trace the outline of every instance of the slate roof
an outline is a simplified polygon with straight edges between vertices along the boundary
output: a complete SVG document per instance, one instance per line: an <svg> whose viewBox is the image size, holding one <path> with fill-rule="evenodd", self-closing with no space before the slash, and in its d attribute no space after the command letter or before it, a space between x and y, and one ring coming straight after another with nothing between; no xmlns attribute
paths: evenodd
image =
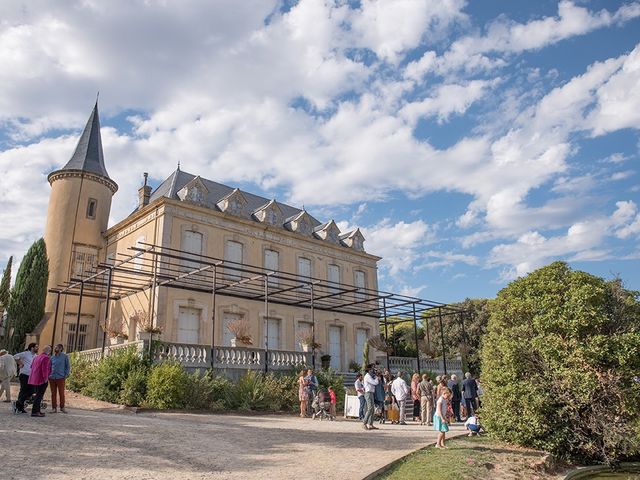
<svg viewBox="0 0 640 480"><path fill-rule="evenodd" d="M108 179L110 178L105 167L104 160L100 129L100 125L97 101L96 103L71 158L61 170L77 170L89 172L99 175Z"/></svg>
<svg viewBox="0 0 640 480"><path fill-rule="evenodd" d="M164 197L180 200L176 193L197 176L183 171L178 168L166 179L161 183L151 195L150 202L152 202L159 198ZM199 177L208 190L206 197L202 203L203 206L217 210L219 210L216 204L236 189L201 177ZM258 210L272 200L244 191L240 191L247 201L246 212L250 214ZM282 211L284 223L289 221L304 211L302 210L280 202L276 202ZM309 214L312 224L313 229L322 223Z"/></svg>

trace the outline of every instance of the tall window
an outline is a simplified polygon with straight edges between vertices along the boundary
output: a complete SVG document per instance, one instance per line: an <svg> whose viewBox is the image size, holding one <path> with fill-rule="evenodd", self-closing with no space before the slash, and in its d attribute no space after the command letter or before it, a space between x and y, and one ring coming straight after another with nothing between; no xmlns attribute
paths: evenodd
<svg viewBox="0 0 640 480"><path fill-rule="evenodd" d="M334 293L339 293L340 289L339 287L340 281L340 269L338 265L329 264L327 267L327 279L329 283L329 288L328 286L329 293L336 294Z"/></svg>
<svg viewBox="0 0 640 480"><path fill-rule="evenodd" d="M241 265L243 260L243 247L242 243L237 242L228 240L225 244L224 255L224 260L231 263L232 266L237 266L233 264ZM226 278L233 280L240 280L241 277L239 271L229 268L225 269L225 274Z"/></svg>
<svg viewBox="0 0 640 480"><path fill-rule="evenodd" d="M267 336L268 346L269 350L276 350L280 349L281 333L281 320L277 318L267 318Z"/></svg>
<svg viewBox="0 0 640 480"><path fill-rule="evenodd" d="M300 281L309 281L309 277L311 277L311 260L307 258L301 257L298 260L298 275Z"/></svg>
<svg viewBox="0 0 640 480"><path fill-rule="evenodd" d="M264 266L265 270L270 271L277 272L279 268L279 253L276 251L268 249L264 249ZM271 276L269 279L269 285L274 286L278 284L278 279Z"/></svg>
<svg viewBox="0 0 640 480"><path fill-rule="evenodd" d="M67 341L66 352L73 352L76 344L76 323L69 323L67 326ZM82 351L85 347L87 331L87 324L80 324L79 327L77 342L77 351Z"/></svg>
<svg viewBox="0 0 640 480"><path fill-rule="evenodd" d="M183 232L182 243L182 250L189 255L186 256L195 260L202 254L203 236L201 233L187 230ZM193 261L186 261L184 266L190 269L195 269L199 267L199 262Z"/></svg>
<svg viewBox="0 0 640 480"><path fill-rule="evenodd" d="M97 264L97 249L93 247L81 245L74 245L73 256L73 269L72 267L73 276L77 278L85 277L90 275Z"/></svg>
<svg viewBox="0 0 640 480"><path fill-rule="evenodd" d="M365 300L365 296L364 289L366 288L365 281L365 272L356 270L354 273L355 286L358 290L355 296L357 301Z"/></svg>
<svg viewBox="0 0 640 480"><path fill-rule="evenodd" d="M95 219L96 215L97 205L97 200L92 198L89 198L87 206L86 217L90 219Z"/></svg>

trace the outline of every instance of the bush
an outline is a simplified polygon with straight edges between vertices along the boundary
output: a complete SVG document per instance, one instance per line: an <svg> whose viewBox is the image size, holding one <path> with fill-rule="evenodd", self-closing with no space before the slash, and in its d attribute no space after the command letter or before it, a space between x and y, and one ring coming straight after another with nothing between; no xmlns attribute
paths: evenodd
<svg viewBox="0 0 640 480"><path fill-rule="evenodd" d="M255 410L267 410L269 407L269 401L265 387L263 374L249 370L245 375L240 378L236 384L231 384L230 388L225 392L225 406L230 409Z"/></svg>
<svg viewBox="0 0 640 480"><path fill-rule="evenodd" d="M201 375L199 371L187 376L186 389L187 393L186 402L186 408L202 410L208 409L212 406L214 399L213 393L214 391L214 380L210 371L208 371Z"/></svg>
<svg viewBox="0 0 640 480"><path fill-rule="evenodd" d="M79 393L85 389L93 376L96 365L83 358L78 356L75 352L70 354L71 372L66 381L66 388L72 391Z"/></svg>
<svg viewBox="0 0 640 480"><path fill-rule="evenodd" d="M120 399L121 392L129 374L133 371L142 368L146 368L148 364L146 360L141 358L134 346L121 351L114 352L110 355L100 360L88 375L89 379L85 387L80 391L84 394L97 399L113 403L117 403Z"/></svg>
<svg viewBox="0 0 640 480"><path fill-rule="evenodd" d="M130 371L124 382L120 393L119 402L128 406L138 406L142 405L145 399L147 390L147 385L149 370L146 366L138 366Z"/></svg>
<svg viewBox="0 0 640 480"><path fill-rule="evenodd" d="M147 385L147 395L144 405L151 408L162 409L174 409L185 408L189 402L189 393L188 388L192 383L190 377L185 370L180 364L170 362L166 362L154 366L151 370Z"/></svg>
<svg viewBox="0 0 640 480"><path fill-rule="evenodd" d="M276 411L291 411L299 409L298 390L298 374L294 373L287 374L280 374L270 373L264 376L264 387L266 395L266 399L269 404L269 409Z"/></svg>
<svg viewBox="0 0 640 480"><path fill-rule="evenodd" d="M547 450L560 457L572 460L612 463L638 454L640 450L637 427L640 416L640 385L632 379L640 370L640 304L637 299L638 293L625 290L619 280L608 282L580 271L573 271L564 263L556 262L512 283L500 292L490 308L490 319L481 354L484 393L483 400L483 422L499 438L526 446Z"/></svg>

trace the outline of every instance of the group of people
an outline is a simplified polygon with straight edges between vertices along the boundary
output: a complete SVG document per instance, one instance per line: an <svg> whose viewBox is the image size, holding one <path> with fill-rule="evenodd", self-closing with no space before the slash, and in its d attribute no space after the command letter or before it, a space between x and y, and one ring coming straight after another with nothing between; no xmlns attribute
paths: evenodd
<svg viewBox="0 0 640 480"><path fill-rule="evenodd" d="M428 375L413 374L410 387L404 379L404 372L398 371L394 379L388 370L380 371L376 364L368 365L365 375L358 373L354 386L360 402L359 417L366 430L375 430L374 417L378 417L381 424L388 421L406 426L406 410L409 403L414 421L419 421L421 425L429 425L439 432L437 447L444 448L445 435L453 421L462 422L461 416L466 417L465 426L471 435L478 434L481 428L477 413L482 393L479 380L473 378L470 373L465 373L465 379L460 386L456 375L446 376L437 376L434 383Z"/></svg>
<svg viewBox="0 0 640 480"><path fill-rule="evenodd" d="M11 402L14 413L19 414L27 413L26 408L27 404L32 404L31 417L44 417L42 402L47 386L51 385L51 402L52 412L56 414L59 405L61 413L67 413L65 406L65 388L66 378L70 375L71 369L69 357L64 353L64 348L62 344L56 345L52 352L51 346L47 346L39 353L39 346L35 343L30 343L25 351L16 354L12 356L5 350L0 350L0 398L4 393L5 397L4 402ZM12 402L11 397L10 381L18 374L20 388L17 400Z"/></svg>
<svg viewBox="0 0 640 480"><path fill-rule="evenodd" d="M300 404L300 417L310 417L315 419L318 414L323 410L326 404L328 407L328 415L332 420L336 418L336 410L337 398L334 390L330 385L325 392L321 389L317 378L312 369L300 371L298 379L298 396Z"/></svg>

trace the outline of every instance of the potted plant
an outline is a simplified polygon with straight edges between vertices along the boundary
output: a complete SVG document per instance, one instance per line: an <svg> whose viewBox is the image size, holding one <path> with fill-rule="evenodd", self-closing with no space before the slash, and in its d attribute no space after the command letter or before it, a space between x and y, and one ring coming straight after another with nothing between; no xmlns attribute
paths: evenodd
<svg viewBox="0 0 640 480"><path fill-rule="evenodd" d="M313 334L312 330L310 328L306 328L299 331L297 335L298 341L300 342L303 352L314 351L322 346L322 345L314 341Z"/></svg>
<svg viewBox="0 0 640 480"><path fill-rule="evenodd" d="M162 333L162 329L160 327L153 325L153 320L150 316L149 313L143 310L137 310L130 316L130 320L136 322L138 327L138 333L137 335L139 340L150 340L153 334L158 334Z"/></svg>
<svg viewBox="0 0 640 480"><path fill-rule="evenodd" d="M332 356L328 354L324 354L320 357L321 363L321 368L325 370L330 368L331 357Z"/></svg>
<svg viewBox="0 0 640 480"><path fill-rule="evenodd" d="M121 331L113 329L108 329L107 334L111 340L111 344L113 345L122 344L127 340L128 340L128 335Z"/></svg>
<svg viewBox="0 0 640 480"><path fill-rule="evenodd" d="M228 322L227 328L230 332L234 334L234 338L231 339L231 346L236 347L242 346L245 347L251 346L253 344L251 335L250 334L250 323L245 319L238 319Z"/></svg>

